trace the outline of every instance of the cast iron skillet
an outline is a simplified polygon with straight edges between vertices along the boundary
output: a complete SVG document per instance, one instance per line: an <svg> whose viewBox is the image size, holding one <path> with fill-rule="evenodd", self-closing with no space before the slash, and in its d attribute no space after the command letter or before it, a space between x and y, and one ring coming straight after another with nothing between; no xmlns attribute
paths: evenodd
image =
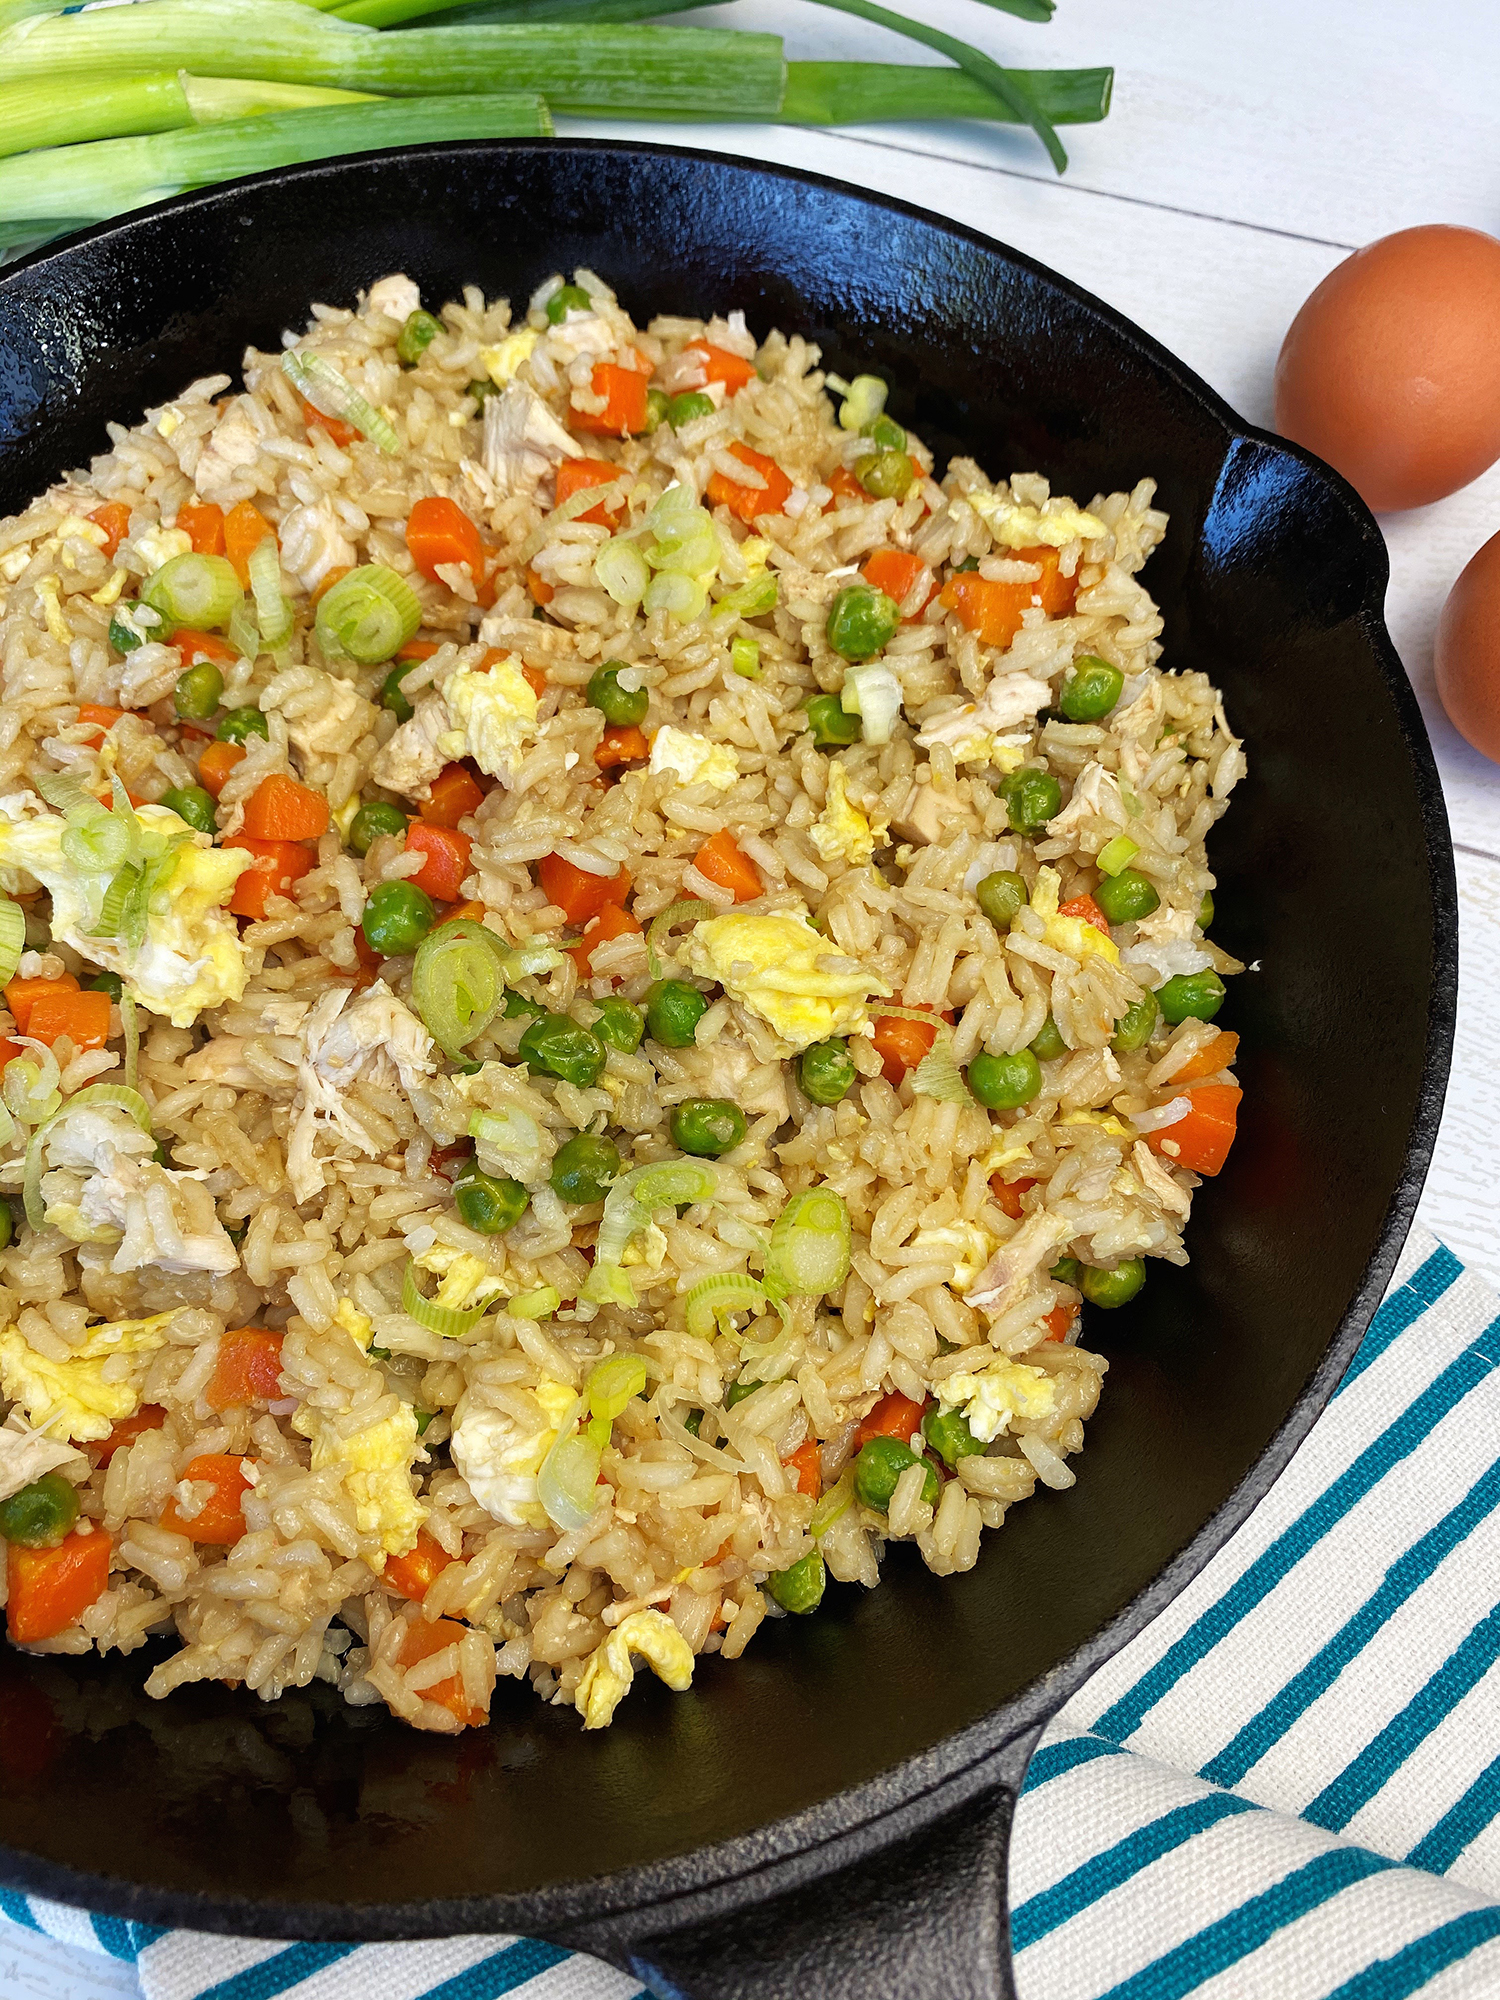
<svg viewBox="0 0 1500 2000"><path fill-rule="evenodd" d="M1236 982L1223 1019L1242 1031L1243 1132L1226 1171L1196 1199L1187 1272L1158 1265L1136 1306L1089 1323L1111 1366L1075 1489L1020 1507L970 1575L940 1582L898 1547L877 1592L832 1588L818 1616L768 1625L738 1665L704 1661L691 1694L672 1697L644 1674L607 1736L502 1684L491 1728L452 1739L421 1737L316 1687L268 1707L220 1688L146 1700L143 1659L75 1662L0 1651L0 1876L41 1893L149 1920L279 1937L372 1938L515 1929L591 1948L673 1994L990 1995L1007 1991L1004 1844L1016 1785L1040 1726L1066 1695L1169 1600L1263 1494L1331 1392L1380 1297L1412 1215L1436 1131L1451 1041L1455 980L1455 884L1438 781L1414 701L1380 618L1387 559L1376 525L1346 485L1309 456L1245 426L1177 361L1096 300L1004 247L931 215L819 179L694 153L609 144L530 142L425 148L294 170L177 201L38 257L0 278L0 515L106 445L103 430L304 321L311 300L353 305L357 288L400 267L435 305L471 283L521 299L547 273L584 264L608 276L636 316L743 307L753 328L808 332L833 368L888 376L892 410L945 456L964 449L996 474L1037 467L1082 500L1153 473L1173 525L1146 578L1166 614L1167 665L1210 670L1250 748L1251 773L1212 843L1220 939L1265 970Z"/></svg>

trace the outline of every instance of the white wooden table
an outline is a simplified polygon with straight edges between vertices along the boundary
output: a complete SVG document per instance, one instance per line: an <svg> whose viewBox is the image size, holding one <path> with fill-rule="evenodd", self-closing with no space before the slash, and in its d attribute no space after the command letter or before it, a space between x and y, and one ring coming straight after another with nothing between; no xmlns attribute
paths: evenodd
<svg viewBox="0 0 1500 2000"><path fill-rule="evenodd" d="M1063 0L1050 27L1028 26L970 0L889 0L1017 67L1115 65L1114 110L1102 125L1063 129L1071 170L1059 181L1032 135L1000 127L885 126L838 133L738 125L650 125L559 119L561 133L662 140L803 167L919 203L1019 247L1104 298L1163 342L1252 422L1270 425L1272 371L1282 335L1306 294L1349 250L1397 228L1434 220L1500 229L1491 82L1497 38L1496 0L1449 0L1441 9L1379 0L1242 0L1233 8L1191 0ZM1446 502L1383 522L1392 560L1387 619L1424 711L1442 775L1457 853L1462 926L1458 1037L1448 1104L1421 1214L1458 1254L1500 1278L1490 1185L1493 1136L1500 1115L1500 917L1500 774L1452 731L1433 694L1431 651L1436 618L1452 577L1500 524L1500 467ZM782 33L794 59L941 60L866 24L793 0L741 0L685 17L683 25L759 27ZM38 1940L24 1967L0 1959L0 1992L52 2000L99 2000L136 1991L126 1970Z"/></svg>

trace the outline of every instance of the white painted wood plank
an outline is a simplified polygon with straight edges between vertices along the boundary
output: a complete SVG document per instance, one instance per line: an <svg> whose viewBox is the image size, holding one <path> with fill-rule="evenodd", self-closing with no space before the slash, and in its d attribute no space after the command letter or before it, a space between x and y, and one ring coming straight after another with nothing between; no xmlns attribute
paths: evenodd
<svg viewBox="0 0 1500 2000"><path fill-rule="evenodd" d="M1500 862L1459 851L1457 865L1461 907L1459 1006L1453 1070L1436 1152L1420 1208L1421 1218L1460 1256L1500 1283L1500 1189L1497 1185L1497 1137L1500 1133L1500 1063L1496 1059L1500 1030Z"/></svg>

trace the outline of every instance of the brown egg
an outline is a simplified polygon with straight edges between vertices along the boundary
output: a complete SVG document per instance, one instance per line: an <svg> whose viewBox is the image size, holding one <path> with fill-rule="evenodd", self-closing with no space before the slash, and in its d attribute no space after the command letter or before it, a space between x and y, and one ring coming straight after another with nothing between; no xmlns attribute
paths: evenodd
<svg viewBox="0 0 1500 2000"><path fill-rule="evenodd" d="M1500 241L1476 229L1432 224L1400 231L1359 250L1329 274L1302 306L1282 345L1275 376L1276 428L1334 465L1376 511L1425 505L1462 487L1500 457L1500 369L1496 360L1496 329L1500 324Z"/></svg>
<svg viewBox="0 0 1500 2000"><path fill-rule="evenodd" d="M1498 533L1477 551L1452 587L1442 612L1436 637L1435 660L1438 690L1446 712L1460 733L1486 756L1500 763L1500 537Z"/></svg>

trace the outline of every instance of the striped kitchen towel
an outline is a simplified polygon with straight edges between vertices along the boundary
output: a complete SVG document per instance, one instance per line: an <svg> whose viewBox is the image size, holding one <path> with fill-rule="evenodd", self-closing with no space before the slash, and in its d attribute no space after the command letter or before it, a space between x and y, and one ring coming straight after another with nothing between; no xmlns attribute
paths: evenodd
<svg viewBox="0 0 1500 2000"><path fill-rule="evenodd" d="M1500 1994L1500 1428L1500 1301L1419 1229L1336 1397L1271 1493L1192 1586L1067 1704L1034 1757L1017 1815L1010 1880L1020 2000L1396 2000L1419 1992L1429 2000ZM554 2000L628 2000L638 1985L593 1961L520 1939L468 1938L414 1945L298 1946L149 1930L9 1894L0 1903L14 1922L133 1961L146 2000ZM63 1985L17 1988L61 2000Z"/></svg>

